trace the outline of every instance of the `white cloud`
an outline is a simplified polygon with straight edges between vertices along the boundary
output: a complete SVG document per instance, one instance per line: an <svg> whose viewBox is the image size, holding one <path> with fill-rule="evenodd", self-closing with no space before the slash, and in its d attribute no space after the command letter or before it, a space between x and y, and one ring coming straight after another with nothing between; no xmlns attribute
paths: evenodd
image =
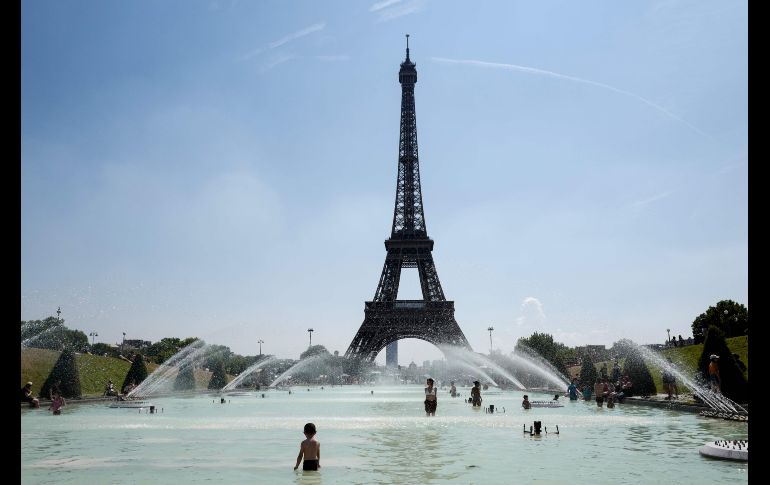
<svg viewBox="0 0 770 485"><path fill-rule="evenodd" d="M305 36L317 31L323 30L325 27L325 23L321 22L312 25L301 30L288 35L276 41L270 42L268 46L271 49L281 46L289 42L294 40Z"/></svg>
<svg viewBox="0 0 770 485"><path fill-rule="evenodd" d="M347 61L351 59L350 56L346 55L319 55L314 57L316 58L316 59L321 61L328 62L343 61Z"/></svg>
<svg viewBox="0 0 770 485"><path fill-rule="evenodd" d="M310 34L324 29L326 24L324 22L320 22L285 36L277 40L271 42L265 47L261 47L238 58L239 61L243 61L253 57L269 49L273 49L284 45L292 41Z"/></svg>
<svg viewBox="0 0 770 485"><path fill-rule="evenodd" d="M386 0L373 4L368 11L375 12L387 7L401 2L403 0Z"/></svg>
<svg viewBox="0 0 770 485"><path fill-rule="evenodd" d="M468 65L478 67L500 69L547 76L595 86L634 98L648 105L670 117L684 124L694 131L703 136L707 136L706 134L693 125L672 113L661 106L636 94L616 88L606 84L593 81L572 76L565 75L550 71L520 65L501 63L497 63L475 60L455 59L451 59L436 57L432 57L431 60L438 63Z"/></svg>
<svg viewBox="0 0 770 485"><path fill-rule="evenodd" d="M527 297L522 301L521 310L522 315L516 318L516 324L520 326L526 324L530 326L541 326L544 324L546 317L543 311L543 305L536 297Z"/></svg>
<svg viewBox="0 0 770 485"><path fill-rule="evenodd" d="M674 192L670 191L666 191L655 195L646 199L636 201L632 203L632 207L637 208L643 206L670 196Z"/></svg>
<svg viewBox="0 0 770 485"><path fill-rule="evenodd" d="M421 11L425 6L425 0L412 0L405 3L401 3L401 0L394 1L390 0L386 0L373 5L369 10L378 14L378 21L381 22L387 21Z"/></svg>

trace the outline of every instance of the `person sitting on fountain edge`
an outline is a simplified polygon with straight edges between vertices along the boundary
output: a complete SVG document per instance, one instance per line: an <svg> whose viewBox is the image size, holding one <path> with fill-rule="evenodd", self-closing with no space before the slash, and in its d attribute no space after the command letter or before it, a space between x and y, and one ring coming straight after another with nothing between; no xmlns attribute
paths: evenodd
<svg viewBox="0 0 770 485"><path fill-rule="evenodd" d="M31 390L33 383L28 381L22 389L21 387L21 402L27 402L30 408L35 408L39 407L39 400L32 396L32 392Z"/></svg>

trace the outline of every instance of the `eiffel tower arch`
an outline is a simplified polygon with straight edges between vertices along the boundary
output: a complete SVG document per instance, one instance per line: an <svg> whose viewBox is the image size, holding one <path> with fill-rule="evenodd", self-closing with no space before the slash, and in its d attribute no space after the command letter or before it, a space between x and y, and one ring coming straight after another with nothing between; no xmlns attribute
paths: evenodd
<svg viewBox="0 0 770 485"><path fill-rule="evenodd" d="M407 35L406 59L400 66L399 79L402 89L398 169L395 205L391 235L385 242L386 256L381 276L373 300L365 302L365 316L362 324L346 352L346 357L372 361L383 348L401 339L410 338L420 339L438 346L448 344L471 348L454 317L454 301L446 301L432 256L434 241L428 237L423 208L420 180L414 95L414 87L417 80L416 65L410 61ZM417 268L423 300L397 300L402 268Z"/></svg>

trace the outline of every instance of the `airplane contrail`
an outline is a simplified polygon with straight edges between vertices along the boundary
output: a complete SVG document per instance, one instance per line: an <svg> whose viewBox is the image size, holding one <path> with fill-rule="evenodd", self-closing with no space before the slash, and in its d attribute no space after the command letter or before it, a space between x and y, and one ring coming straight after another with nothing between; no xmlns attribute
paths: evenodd
<svg viewBox="0 0 770 485"><path fill-rule="evenodd" d="M623 90L614 87L606 84L540 69L512 64L498 63L474 60L460 60L437 57L432 57L431 60L435 62L447 64L458 64L489 68L494 68L548 76L591 85L610 90L617 93L632 97L648 105L670 117L684 124L702 136L708 137L708 135L690 123L672 113L661 106L636 94Z"/></svg>

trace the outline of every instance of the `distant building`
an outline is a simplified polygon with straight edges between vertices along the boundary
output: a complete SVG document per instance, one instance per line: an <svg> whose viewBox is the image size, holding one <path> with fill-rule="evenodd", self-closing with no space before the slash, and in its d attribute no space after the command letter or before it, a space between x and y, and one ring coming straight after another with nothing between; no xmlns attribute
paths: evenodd
<svg viewBox="0 0 770 485"><path fill-rule="evenodd" d="M605 345L587 345L585 346L578 346L575 348L577 355L586 355L590 356L593 361L601 361L609 359L608 351Z"/></svg>
<svg viewBox="0 0 770 485"><path fill-rule="evenodd" d="M147 341L136 339L126 339L123 344L124 348L128 348L141 349L152 345L152 341Z"/></svg>
<svg viewBox="0 0 770 485"><path fill-rule="evenodd" d="M398 367L398 341L394 341L386 346L386 367Z"/></svg>

